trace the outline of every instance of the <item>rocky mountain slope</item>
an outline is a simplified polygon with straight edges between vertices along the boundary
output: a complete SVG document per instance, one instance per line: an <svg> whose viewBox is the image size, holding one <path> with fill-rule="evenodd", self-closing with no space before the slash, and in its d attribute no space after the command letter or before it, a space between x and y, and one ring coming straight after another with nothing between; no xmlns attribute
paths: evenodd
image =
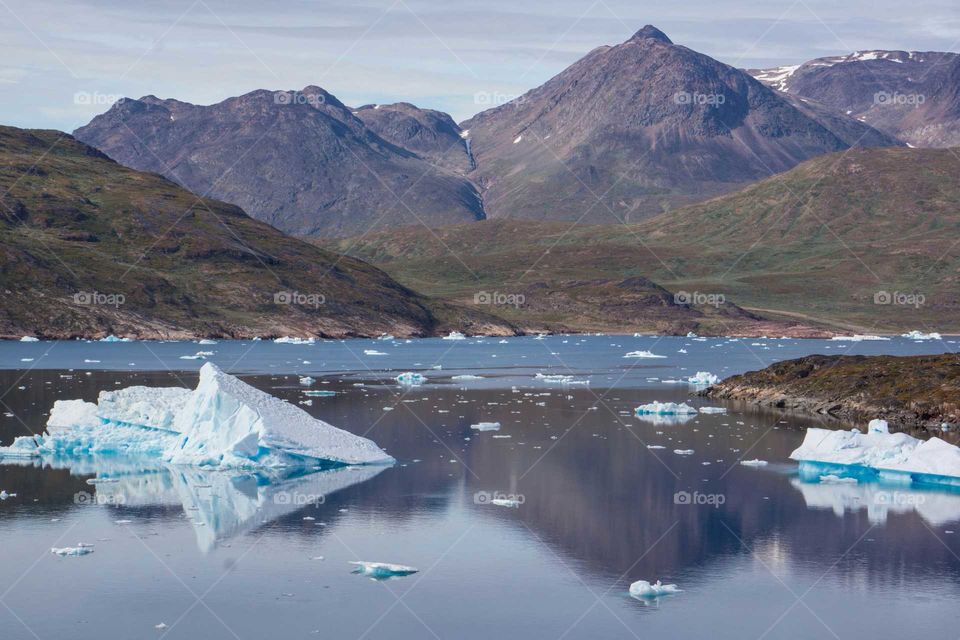
<svg viewBox="0 0 960 640"><path fill-rule="evenodd" d="M434 230L405 229L342 242L338 247L382 267L403 283L430 294L456 296L481 282L487 289L511 292L535 282L555 283L598 279L616 281L640 275L694 300L725 300L765 316L831 326L840 333L899 332L914 329L960 332L960 265L954 244L960 235L960 164L950 150L896 148L856 149L816 158L738 192L684 208L632 225L572 226L568 223L494 220Z"/></svg>
<svg viewBox="0 0 960 640"><path fill-rule="evenodd" d="M705 394L715 398L742 400L755 404L826 415L863 424L874 418L887 419L895 430L907 430L922 427L938 430L942 422L955 423L960 419L960 359L954 354L929 356L830 356L816 355L780 362L761 370L731 377L708 389Z"/></svg>
<svg viewBox="0 0 960 640"><path fill-rule="evenodd" d="M145 337L317 335L322 336L377 335L385 331L396 335L430 335L456 329L489 333L512 333L512 326L479 310L434 302L402 286L369 264L319 249L248 217L240 208L214 200L200 198L160 176L127 169L64 133L0 127L0 287L5 292L0 311L0 336L97 337L111 334Z"/></svg>
<svg viewBox="0 0 960 640"><path fill-rule="evenodd" d="M960 145L960 55L954 53L876 50L856 52L845 56L819 58L799 65L749 71L758 79L788 95L819 103L835 113L852 117L916 147L948 147Z"/></svg>
<svg viewBox="0 0 960 640"><path fill-rule="evenodd" d="M380 110L373 107L353 111L320 87L309 86L299 91L256 91L206 107L148 96L138 100L124 99L74 133L77 139L93 146L127 167L161 174L197 194L215 198L240 206L251 216L290 234L332 236L354 234L406 224L442 225L484 218L482 203L474 185L460 174L471 166L465 144L450 117L408 105L392 105Z"/></svg>
<svg viewBox="0 0 960 640"><path fill-rule="evenodd" d="M648 25L620 45L599 47L543 85L503 105L481 113L460 125L467 130L478 168L470 176L483 187L486 216L591 222L629 222L739 188L747 183L786 170L807 159L858 144L863 146L896 145L896 140L848 117L831 115L828 122L820 122L811 110L802 110L748 74L672 42L658 29Z"/></svg>

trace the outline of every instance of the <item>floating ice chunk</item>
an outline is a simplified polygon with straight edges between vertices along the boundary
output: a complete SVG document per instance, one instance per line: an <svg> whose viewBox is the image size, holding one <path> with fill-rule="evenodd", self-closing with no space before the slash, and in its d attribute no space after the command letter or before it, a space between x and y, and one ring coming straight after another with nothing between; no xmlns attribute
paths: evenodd
<svg viewBox="0 0 960 640"><path fill-rule="evenodd" d="M491 504L498 506L513 508L519 508L521 501L517 499L507 498L491 498Z"/></svg>
<svg viewBox="0 0 960 640"><path fill-rule="evenodd" d="M481 422L476 424L472 424L470 428L480 431L496 431L500 429L501 425L499 422Z"/></svg>
<svg viewBox="0 0 960 640"><path fill-rule="evenodd" d="M298 466L324 461L346 464L390 464L394 460L368 439L357 436L314 418L299 408L258 390L227 374L210 362L201 367L199 384L176 417L174 427L180 434L178 441L165 452L164 457L169 463L227 467L268 466Z"/></svg>
<svg viewBox="0 0 960 640"><path fill-rule="evenodd" d="M51 549L51 553L63 557L77 557L91 554L94 550L92 545L88 545L81 543L76 547L65 547L61 548L53 547Z"/></svg>
<svg viewBox="0 0 960 640"><path fill-rule="evenodd" d="M634 351L626 353L623 357L626 358L638 358L655 359L666 358L666 356L660 355L655 354L650 351L646 350L640 351Z"/></svg>
<svg viewBox="0 0 960 640"><path fill-rule="evenodd" d="M669 402L663 403L656 401L655 402L639 406L635 410L636 415L644 415L648 414L657 415L671 415L694 414L699 413L696 409L684 403L680 404Z"/></svg>
<svg viewBox="0 0 960 640"><path fill-rule="evenodd" d="M659 579L653 584L644 580L640 580L631 584L629 588L629 595L640 598L655 598L664 595L668 595L678 593L681 591L676 584L662 584Z"/></svg>
<svg viewBox="0 0 960 640"><path fill-rule="evenodd" d="M383 341L391 341L395 340L395 336L388 334L382 334L376 339Z"/></svg>
<svg viewBox="0 0 960 640"><path fill-rule="evenodd" d="M831 337L831 340L836 341L851 341L855 342L868 341L890 341L889 337L873 335L864 335L857 334L849 336L835 336Z"/></svg>
<svg viewBox="0 0 960 640"><path fill-rule="evenodd" d="M924 333L917 330L913 330L907 333L901 334L901 337L919 341L930 340L941 340L942 338L941 334L936 332Z"/></svg>
<svg viewBox="0 0 960 640"><path fill-rule="evenodd" d="M37 342L40 340L39 339L33 336L23 336L20 340L20 342Z"/></svg>
<svg viewBox="0 0 960 640"><path fill-rule="evenodd" d="M692 449L674 449L674 453L678 455L693 455L696 451Z"/></svg>
<svg viewBox="0 0 960 640"><path fill-rule="evenodd" d="M904 479L931 483L960 484L960 449L936 437L923 441L902 433L887 433L880 430L862 433L855 429L848 431L836 431L811 427L806 433L803 443L789 456L795 460L810 463L864 467L885 475L896 474Z"/></svg>
<svg viewBox="0 0 960 640"><path fill-rule="evenodd" d="M330 397L334 396L338 393L334 391L324 390L307 390L303 391L303 395L314 397Z"/></svg>
<svg viewBox="0 0 960 640"><path fill-rule="evenodd" d="M413 386L422 384L426 381L426 377L421 374L413 372L404 372L394 378L399 384L407 386Z"/></svg>
<svg viewBox="0 0 960 640"><path fill-rule="evenodd" d="M697 338L698 336L697 334L691 331L692 332L688 332L686 335L687 338Z"/></svg>
<svg viewBox="0 0 960 640"><path fill-rule="evenodd" d="M131 338L120 338L112 334L100 339L99 342L105 342L109 343L118 342L131 342Z"/></svg>
<svg viewBox="0 0 960 640"><path fill-rule="evenodd" d="M418 569L408 566L396 564L378 562L362 561L351 561L350 564L357 566L352 573L367 575L373 579L382 580L398 577L404 577L418 572Z"/></svg>
<svg viewBox="0 0 960 640"><path fill-rule="evenodd" d="M447 340L465 340L467 336L457 331L451 331L448 335L443 337L442 339Z"/></svg>
<svg viewBox="0 0 960 640"><path fill-rule="evenodd" d="M716 384L720 381L719 377L709 372L699 371L695 375L688 378L687 380L690 384L703 386Z"/></svg>
<svg viewBox="0 0 960 640"><path fill-rule="evenodd" d="M273 342L277 344L283 344L306 345L314 344L316 340L312 337L306 339L295 337L286 336L274 339Z"/></svg>
<svg viewBox="0 0 960 640"><path fill-rule="evenodd" d="M17 493L10 493L5 490L0 490L0 501L4 501L11 498L16 497L17 497Z"/></svg>
<svg viewBox="0 0 960 640"><path fill-rule="evenodd" d="M299 377L299 384L305 386L309 386L313 385L316 381L315 379L309 376Z"/></svg>
<svg viewBox="0 0 960 640"><path fill-rule="evenodd" d="M750 460L743 460L739 463L744 466L752 466L754 467L765 466L769 463L767 461L758 459L754 459Z"/></svg>
<svg viewBox="0 0 960 640"><path fill-rule="evenodd" d="M368 349L364 350L364 355L371 356L384 356L388 355L387 353L373 349Z"/></svg>
<svg viewBox="0 0 960 640"><path fill-rule="evenodd" d="M589 379L576 379L573 375L555 374L548 374L538 373L534 375L536 379L552 384L571 385L589 385Z"/></svg>
<svg viewBox="0 0 960 640"><path fill-rule="evenodd" d="M466 374L462 375L451 376L451 380L461 381L468 380L476 380L483 379L483 376L474 375L470 374Z"/></svg>
<svg viewBox="0 0 960 640"><path fill-rule="evenodd" d="M203 345L214 345L219 343L215 340L209 339L202 339L198 341L198 344Z"/></svg>
<svg viewBox="0 0 960 640"><path fill-rule="evenodd" d="M728 410L724 407L714 407L709 406L705 407L699 407L699 413L704 414L726 414Z"/></svg>

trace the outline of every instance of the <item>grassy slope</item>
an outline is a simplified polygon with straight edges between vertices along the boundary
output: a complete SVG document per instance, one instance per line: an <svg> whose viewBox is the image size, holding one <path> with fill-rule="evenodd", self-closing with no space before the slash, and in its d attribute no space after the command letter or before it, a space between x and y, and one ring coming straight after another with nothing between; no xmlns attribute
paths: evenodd
<svg viewBox="0 0 960 640"><path fill-rule="evenodd" d="M454 328L509 332L502 322L477 312L431 301L395 282L379 269L355 259L343 257L292 238L246 216L239 208L209 199L201 199L161 177L124 168L63 133L0 127L0 285L6 294L0 312L0 335L9 337L32 333L59 337L113 333L148 337L202 335L234 336L300 334L328 335L427 334ZM79 304L73 298L79 292L124 296L120 306ZM295 292L324 304L275 304L274 293Z"/></svg>
<svg viewBox="0 0 960 640"><path fill-rule="evenodd" d="M960 333L960 285L955 243L960 239L960 158L951 150L889 148L851 151L817 158L742 191L668 213L637 225L571 226L566 224L493 221L429 231L411 228L339 242L337 248L380 265L400 281L427 293L458 298L480 287L509 291L533 282L555 283L570 279L646 277L674 291L718 293L742 307L761 309L763 314L825 323L838 329L880 332L929 327ZM922 294L925 303L918 307L874 305L879 291ZM479 277L470 275L461 260Z"/></svg>

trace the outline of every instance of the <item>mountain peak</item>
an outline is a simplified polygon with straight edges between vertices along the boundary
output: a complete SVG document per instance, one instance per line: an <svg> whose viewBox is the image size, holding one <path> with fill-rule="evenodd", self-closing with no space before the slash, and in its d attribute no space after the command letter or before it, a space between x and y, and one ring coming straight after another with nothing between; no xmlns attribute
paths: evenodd
<svg viewBox="0 0 960 640"><path fill-rule="evenodd" d="M650 24L646 25L632 36L631 40L651 39L668 44L674 44L667 35L657 28Z"/></svg>

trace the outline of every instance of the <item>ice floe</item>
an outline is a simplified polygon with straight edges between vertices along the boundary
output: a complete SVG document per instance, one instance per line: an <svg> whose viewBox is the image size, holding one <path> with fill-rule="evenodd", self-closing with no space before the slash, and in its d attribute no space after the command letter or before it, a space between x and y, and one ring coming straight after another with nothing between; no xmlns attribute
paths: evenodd
<svg viewBox="0 0 960 640"><path fill-rule="evenodd" d="M423 384L427 380L426 377L421 374L413 372L405 372L398 375L395 379L399 384L407 386L414 386Z"/></svg>
<svg viewBox="0 0 960 640"><path fill-rule="evenodd" d="M499 422L479 422L481 423L472 424L471 429L482 431L495 431L500 429L501 425Z"/></svg>
<svg viewBox="0 0 960 640"><path fill-rule="evenodd" d="M626 353L623 357L626 358L634 358L655 359L659 359L666 358L666 356L660 355L655 354L650 351L646 350L639 351L634 351Z"/></svg>
<svg viewBox="0 0 960 640"><path fill-rule="evenodd" d="M636 415L673 415L694 414L698 413L697 409L684 403L679 404L671 402L664 403L656 401L651 403L639 406L635 410Z"/></svg>
<svg viewBox="0 0 960 640"><path fill-rule="evenodd" d="M92 545L80 543L77 547L64 547L60 548L54 547L51 548L51 553L63 557L77 557L91 554L94 550Z"/></svg>
<svg viewBox="0 0 960 640"><path fill-rule="evenodd" d="M655 598L660 596L674 594L682 591L675 584L664 584L659 580L652 584L645 580L638 580L630 585L629 590L630 595L639 598Z"/></svg>
<svg viewBox="0 0 960 640"><path fill-rule="evenodd" d="M392 578L407 576L418 572L418 569L408 566L390 563L363 561L352 561L349 563L356 566L352 573L362 574L378 580L384 580Z"/></svg>

